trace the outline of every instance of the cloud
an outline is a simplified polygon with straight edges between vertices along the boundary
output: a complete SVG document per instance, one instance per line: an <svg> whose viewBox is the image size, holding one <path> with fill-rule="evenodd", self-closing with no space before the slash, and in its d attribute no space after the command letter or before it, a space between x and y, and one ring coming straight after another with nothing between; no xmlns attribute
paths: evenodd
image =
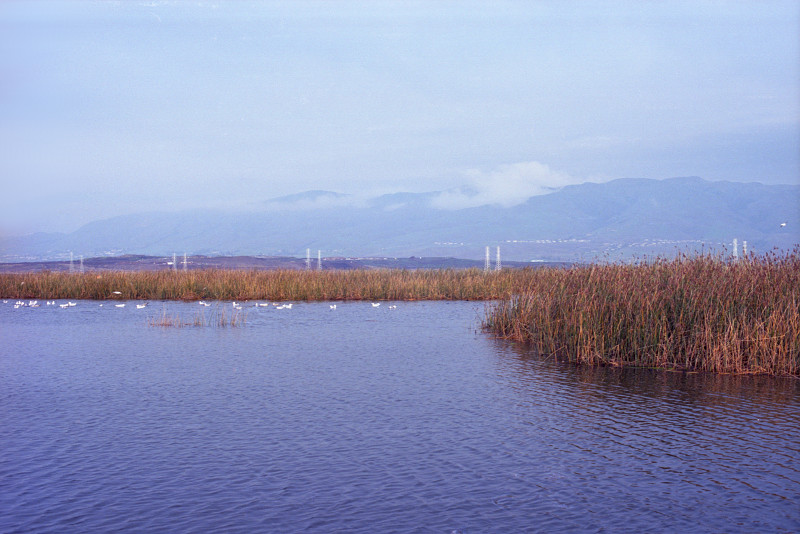
<svg viewBox="0 0 800 534"><path fill-rule="evenodd" d="M442 192L432 199L431 206L443 209L457 209L487 205L495 205L509 207L523 203L530 197L549 193L564 186L582 182L566 174L552 170L547 165L533 161L503 165L491 171L471 170L467 172L468 186Z"/></svg>
<svg viewBox="0 0 800 534"><path fill-rule="evenodd" d="M270 199L265 202L253 205L254 209L261 209L265 208L270 211L308 211L338 208L351 208L360 207L365 204L366 200L363 195L358 195L342 194L329 191L324 191L314 190L282 197Z"/></svg>

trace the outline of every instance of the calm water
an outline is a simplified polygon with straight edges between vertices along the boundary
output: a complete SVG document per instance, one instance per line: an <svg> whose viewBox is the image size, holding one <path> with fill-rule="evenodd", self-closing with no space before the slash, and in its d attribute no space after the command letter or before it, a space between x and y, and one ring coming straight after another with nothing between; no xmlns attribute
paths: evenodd
<svg viewBox="0 0 800 534"><path fill-rule="evenodd" d="M106 532L110 531L231 532L510 532L558 530L632 532L800 531L800 381L610 369L585 369L539 359L515 346L497 341L477 331L484 305L464 302L400 303L373 308L369 303L294 304L293 309L250 308L244 328L161 328L148 326L148 319L166 312L190 320L200 311L198 304L152 303L145 310L81 300L74 308L14 309L12 300L0 306L0 532Z"/></svg>

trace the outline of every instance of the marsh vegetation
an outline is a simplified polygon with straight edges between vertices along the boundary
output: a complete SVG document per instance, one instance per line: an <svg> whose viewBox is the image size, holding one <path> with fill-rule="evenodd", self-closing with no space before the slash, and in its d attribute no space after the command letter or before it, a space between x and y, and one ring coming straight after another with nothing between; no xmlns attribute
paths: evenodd
<svg viewBox="0 0 800 534"><path fill-rule="evenodd" d="M800 375L800 257L796 250L788 255L771 254L742 261L728 261L709 256L687 257L628 265L595 265L564 270L549 270L537 273L535 285L495 305L487 313L483 326L499 337L524 342L543 354L574 362L596 365L627 365L716 372Z"/></svg>
<svg viewBox="0 0 800 534"><path fill-rule="evenodd" d="M6 298L157 300L259 300L282 301L391 300L488 300L506 298L516 291L527 288L535 279L532 270L508 270L486 273L478 269L309 271L285 270L232 270L210 269L192 271L90 272L75 274L59 272L44 272L0 275L0 292Z"/></svg>
<svg viewBox="0 0 800 534"><path fill-rule="evenodd" d="M195 327L235 327L244 326L247 321L246 313L237 311L226 313L224 306L219 306L208 314L204 310L196 311L190 319L185 319L179 314L168 314L165 307L162 311L161 315L148 318L148 325L152 327L172 328Z"/></svg>
<svg viewBox="0 0 800 534"><path fill-rule="evenodd" d="M475 300L496 301L488 305L482 326L498 337L528 344L541 354L578 363L594 365L626 365L719 372L800 375L800 249L790 252L751 256L739 261L708 255L647 260L632 264L591 264L567 268L509 269L485 273L478 269L448 270L266 271L216 270L141 272L113 272L73 274L52 272L0 275L0 292L4 298L34 299L205 300L329 301L386 300ZM217 323L236 325L240 317L197 317L188 322L166 316L152 320L153 326Z"/></svg>

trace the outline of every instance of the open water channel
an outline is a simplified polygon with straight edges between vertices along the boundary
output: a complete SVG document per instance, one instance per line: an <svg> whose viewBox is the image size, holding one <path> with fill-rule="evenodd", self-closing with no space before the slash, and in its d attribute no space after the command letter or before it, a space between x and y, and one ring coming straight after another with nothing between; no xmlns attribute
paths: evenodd
<svg viewBox="0 0 800 534"><path fill-rule="evenodd" d="M800 380L577 367L540 358L520 347L493 339L479 330L485 305L467 302L364 303L295 303L290 310L244 304L244 327L150 327L149 319L179 315L184 320L232 309L229 302L202 309L197 303L153 302L137 310L134 301L119 309L110 302L78 301L74 307L47 306L14 308L11 301L0 306L0 532L527 532L563 530L587 532L775 532L800 530Z"/></svg>

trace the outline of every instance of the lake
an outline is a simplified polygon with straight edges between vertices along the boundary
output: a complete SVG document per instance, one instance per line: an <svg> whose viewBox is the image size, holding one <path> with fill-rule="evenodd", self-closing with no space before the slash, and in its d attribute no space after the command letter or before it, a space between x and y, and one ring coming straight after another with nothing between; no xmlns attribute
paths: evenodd
<svg viewBox="0 0 800 534"><path fill-rule="evenodd" d="M247 322L241 327L153 327L148 322L165 315L190 320L232 308L229 302L203 308L196 303L152 302L144 309L114 307L113 302L78 301L74 307L47 306L14 308L12 300L0 306L0 532L518 532L563 530L589 532L795 532L800 530L800 379L676 373L642 369L582 368L538 357L522 347L493 339L479 330L485 304L469 302L336 303L294 303L292 310L243 304Z"/></svg>

